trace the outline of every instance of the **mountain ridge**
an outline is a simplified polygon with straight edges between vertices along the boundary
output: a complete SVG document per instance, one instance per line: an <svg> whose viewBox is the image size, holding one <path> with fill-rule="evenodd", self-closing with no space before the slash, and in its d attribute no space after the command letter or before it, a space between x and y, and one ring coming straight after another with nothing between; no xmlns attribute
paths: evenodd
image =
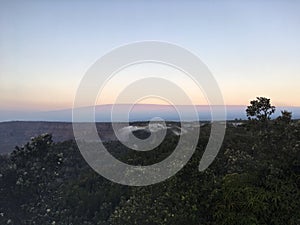
<svg viewBox="0 0 300 225"><path fill-rule="evenodd" d="M72 122L72 108L48 111L42 111L0 110L0 122L9 121L45 121L68 122ZM158 116L169 121L179 121L178 115L173 105L145 104L137 104L132 106L132 109L129 116L129 121L143 121L151 119ZM119 110L116 115L116 119L124 117L121 116L128 111L124 110L131 106L130 104L119 104L117 105L110 104L100 105L95 106L95 122L125 122L121 120L111 121L111 112L114 106L119 108ZM206 105L177 105L175 106L185 112L195 106L200 120L211 120L210 108L216 108L221 106L219 105L212 105L214 106ZM242 105L226 105L227 116L226 117L227 120L242 119L246 119L246 115L245 112L246 106ZM300 119L300 107L282 106L278 106L274 117L278 116L281 110L285 110L292 111L294 119ZM88 111L88 110L94 107L94 106L86 106L79 109ZM83 123L85 116L83 113Z"/></svg>

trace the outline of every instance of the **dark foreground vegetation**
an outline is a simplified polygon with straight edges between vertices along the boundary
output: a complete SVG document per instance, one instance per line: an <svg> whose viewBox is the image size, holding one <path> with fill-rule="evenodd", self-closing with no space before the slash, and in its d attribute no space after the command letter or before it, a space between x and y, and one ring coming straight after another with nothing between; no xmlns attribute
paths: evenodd
<svg viewBox="0 0 300 225"><path fill-rule="evenodd" d="M209 137L210 131L209 124L201 128L201 133L196 152L186 166L173 177L161 183L144 187L129 187L110 182L93 171L84 161L76 145L73 141L54 143L51 136L47 134L35 138L22 147L17 147L15 151L8 156L1 156L0 169L0 224L29 224L46 225L50 224L69 225L109 225L131 225L135 224L142 225L180 225L185 224L194 225L207 224L250 225L254 224L281 225L295 225L300 224L300 121L291 121L291 113L284 111L278 119L271 120L270 116L274 110L265 99L258 99L257 102L252 101L246 112L250 119L239 126L228 125L223 145L217 157L211 166L203 172L198 172L198 165ZM148 153L147 157L129 150L116 141L106 142L107 146L116 157L131 164L151 164L159 161L166 157L172 152L178 141L178 136L170 133L163 143L156 149ZM262 104L268 106L267 110L263 110Z"/></svg>

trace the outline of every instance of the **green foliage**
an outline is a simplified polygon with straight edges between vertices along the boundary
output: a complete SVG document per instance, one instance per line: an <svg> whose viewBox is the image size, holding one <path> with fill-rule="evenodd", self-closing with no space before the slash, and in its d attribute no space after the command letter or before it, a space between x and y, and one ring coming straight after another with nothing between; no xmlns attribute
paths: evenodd
<svg viewBox="0 0 300 225"><path fill-rule="evenodd" d="M174 176L161 183L145 187L129 187L116 184L105 179L93 171L85 162L73 141L58 143L53 143L51 135L47 134L36 137L22 147L18 147L10 156L0 156L0 224L43 224L76 225L80 224L99 225L143 224L148 225L179 225L184 224L195 225L258 224L277 225L281 224L294 225L300 224L300 123L292 121L289 113L283 112L282 116L273 121L268 121L268 130L257 132L253 132L260 124L251 124L251 130L248 125L235 127L228 124L224 143L217 157L211 166L203 172L198 172L198 165L207 143L210 132L210 125L202 127L198 145L195 154L186 166ZM153 151L147 152L147 158L140 153L131 151L118 142L106 142L106 146L115 157L123 161L134 165L138 164L147 165L160 161L170 155L178 141L178 136L168 134L167 140Z"/></svg>

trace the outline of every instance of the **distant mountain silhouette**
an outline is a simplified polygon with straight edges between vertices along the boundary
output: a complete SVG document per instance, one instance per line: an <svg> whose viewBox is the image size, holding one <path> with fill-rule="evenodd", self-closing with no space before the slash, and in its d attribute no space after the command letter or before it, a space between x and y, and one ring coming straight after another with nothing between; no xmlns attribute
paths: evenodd
<svg viewBox="0 0 300 225"><path fill-rule="evenodd" d="M47 121L70 122L72 121L72 109L63 109L65 110L49 111L40 112L34 111L10 111L0 110L0 121ZM129 121L142 121L149 120L154 117L160 117L169 121L180 121L179 116L174 107L169 105L141 104L134 105L134 106L129 114ZM95 107L95 118L97 122L111 122L111 112L113 107L117 107L117 111L113 120L113 122L123 121L122 117L129 105L127 103L122 105L99 105ZM247 106L239 105L226 106L227 112L227 120L232 120L236 118L246 119L245 110ZM199 116L199 120L211 120L210 106L204 105L197 105L196 108ZM294 119L300 119L300 107L277 107L274 117L278 116L281 110L285 109L289 111L292 111ZM179 105L178 108L188 116L191 111L193 106ZM81 108L83 113L82 120L84 122L86 117L85 113L92 107ZM211 106L215 108L219 106Z"/></svg>

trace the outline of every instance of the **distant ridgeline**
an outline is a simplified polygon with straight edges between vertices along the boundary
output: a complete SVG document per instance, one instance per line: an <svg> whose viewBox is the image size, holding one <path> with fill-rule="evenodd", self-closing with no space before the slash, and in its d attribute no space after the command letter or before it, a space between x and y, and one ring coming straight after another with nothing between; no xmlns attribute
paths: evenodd
<svg viewBox="0 0 300 225"><path fill-rule="evenodd" d="M47 121L72 122L72 109L66 109L64 110L41 112L24 112L4 111L0 110L0 121ZM155 117L160 117L167 121L179 121L179 115L174 107L167 105L136 104L138 105L134 105L129 115L129 121L148 121ZM125 105L118 105L118 110L114 117L114 121L111 121L111 114L113 105L100 105L95 107L95 120L98 122L125 122L121 120L123 113L127 113L128 105L124 104ZM227 120L242 119L247 119L245 112L246 106L226 106L227 114ZM203 121L207 121L211 120L211 108L218 107L218 106L199 105L195 106L198 112L199 120ZM278 107L272 118L275 118L280 115L280 111L283 110L291 111L293 114L293 119L300 119L300 107ZM194 106L180 105L176 107L185 113L185 118L189 118L189 113L194 110ZM82 122L86 122L86 116L91 109L94 110L94 107L81 108L82 112Z"/></svg>

